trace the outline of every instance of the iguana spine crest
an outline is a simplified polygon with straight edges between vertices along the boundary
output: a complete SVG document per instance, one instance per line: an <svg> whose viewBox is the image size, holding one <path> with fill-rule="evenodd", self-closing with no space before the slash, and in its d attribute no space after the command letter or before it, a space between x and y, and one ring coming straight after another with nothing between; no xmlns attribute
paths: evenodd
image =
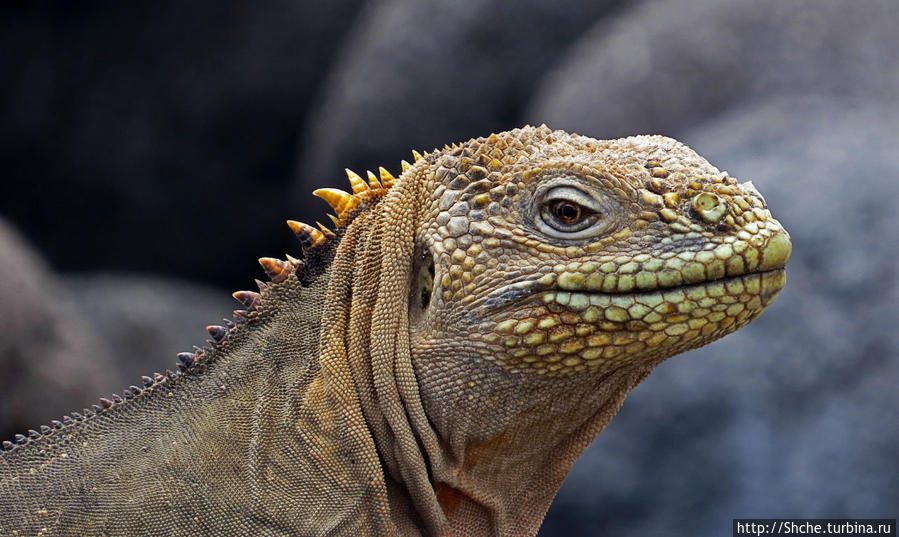
<svg viewBox="0 0 899 537"><path fill-rule="evenodd" d="M206 340L207 346L195 348L194 352L181 352L177 354L176 371L166 370L164 374L155 372L152 377L142 376L142 387L132 385L123 390L121 396L113 392L109 398L99 397L99 404L63 416L61 420L50 420L50 426L40 425L39 430L29 429L27 435L19 434L14 435L13 441L5 440L0 443L0 449L7 451L26 445L31 441L94 417L113 407L134 399L146 391L165 388L168 383L187 373L201 370L212 351L222 345L231 335L248 321L250 315L263 302L267 285L256 279L260 293L244 290L237 291L231 294L244 308L233 311L233 319L223 319L225 326L209 325L204 328L212 339ZM334 188L323 188L315 190L313 194L327 202L336 213L336 217L329 214L338 231L347 226L361 207L365 208L377 202L396 183L396 179L385 167L379 167L378 177L371 171L366 171L367 183L360 175L349 169L345 169L353 193ZM319 222L316 227L294 220L287 220L287 225L299 240L305 258L325 247L329 240L339 235ZM306 265L304 260L285 255L286 260L270 257L262 257L257 260L272 283L282 283L292 274L300 278ZM412 166L404 159L401 163L402 173L406 172ZM423 158L422 153L412 150L415 163Z"/></svg>

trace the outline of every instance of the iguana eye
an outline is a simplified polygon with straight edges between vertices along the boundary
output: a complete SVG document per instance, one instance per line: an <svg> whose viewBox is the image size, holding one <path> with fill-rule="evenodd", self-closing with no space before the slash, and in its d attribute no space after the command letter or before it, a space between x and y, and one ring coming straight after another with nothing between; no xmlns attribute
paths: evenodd
<svg viewBox="0 0 899 537"><path fill-rule="evenodd" d="M590 228L602 218L601 208L598 202L578 188L570 186L556 186L546 191L539 199L540 209L537 227L543 232L551 236L559 238L579 238L592 235Z"/></svg>

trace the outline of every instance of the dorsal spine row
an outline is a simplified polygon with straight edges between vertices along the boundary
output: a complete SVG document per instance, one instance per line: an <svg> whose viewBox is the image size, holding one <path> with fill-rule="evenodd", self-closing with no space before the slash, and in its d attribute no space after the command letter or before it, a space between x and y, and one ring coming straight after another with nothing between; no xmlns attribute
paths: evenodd
<svg viewBox="0 0 899 537"><path fill-rule="evenodd" d="M269 285L256 279L260 291L237 291L232 295L244 308L234 310L232 319L223 319L223 325L210 325L205 328L211 338L204 347L195 347L192 352L177 353L176 369L141 377L141 386L132 385L123 390L121 396L115 393L109 398L99 398L99 403L62 417L62 420L51 420L49 425L40 425L39 430L29 429L26 434L15 434L13 441L1 441L0 450L11 450L53 432L86 420L112 407L133 399L145 392L166 384L189 371L196 370L202 365L209 352L227 340L234 330L247 322L250 313L262 303L265 290ZM378 177L371 170L366 173L367 181L353 171L346 169L352 193L332 188L316 189L313 194L327 202L337 215L328 214L337 229L347 225L364 202L372 203L386 194L397 180L386 168L380 167ZM336 236L335 232L317 221L315 226L288 219L287 224L299 240L305 259L313 250L323 247L328 240ZM271 283L282 283L292 274L301 275L305 266L303 261L286 254L286 260L264 256L258 260ZM403 159L401 166L404 174L412 165ZM421 153L412 151L415 163L423 157Z"/></svg>

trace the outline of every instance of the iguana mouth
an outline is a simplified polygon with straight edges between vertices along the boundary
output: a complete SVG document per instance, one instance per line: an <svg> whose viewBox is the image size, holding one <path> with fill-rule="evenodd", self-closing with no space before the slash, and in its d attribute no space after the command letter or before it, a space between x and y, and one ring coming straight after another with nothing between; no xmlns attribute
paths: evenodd
<svg viewBox="0 0 899 537"><path fill-rule="evenodd" d="M591 290L564 289L560 287L554 287L542 292L560 294L564 293L575 294L581 294L591 296L638 296L672 292L681 291L686 292L693 289L721 285L725 286L732 285L738 282L745 282L753 278L762 278L767 282L774 276L780 274L785 276L785 269L781 268L750 272L743 274L712 279L669 287L659 287L648 289L636 289L628 291L616 291L610 292Z"/></svg>
<svg viewBox="0 0 899 537"><path fill-rule="evenodd" d="M641 321L647 308L663 316L677 312L688 314L696 310L709 309L727 311L729 315L737 315L739 308L727 307L736 304L745 304L744 309L758 309L767 305L785 285L785 269L774 269L667 288L625 293L612 293L572 291L546 291L539 298L547 306L587 313L592 307L601 310L603 318L616 322ZM586 315L588 321L595 320ZM753 297L759 298L757 304Z"/></svg>
<svg viewBox="0 0 899 537"><path fill-rule="evenodd" d="M770 275L782 274L791 253L791 245L788 235L782 230L769 236L759 244L751 246L744 241L744 255L737 254L729 245L722 245L726 254L718 256L718 249L695 252L686 258L670 258L665 261L651 258L641 263L634 261L618 264L612 262L590 261L560 267L535 279L511 283L493 291L477 305L496 310L534 294L541 294L545 303L564 303L567 296L578 295L584 297L616 296L635 297L702 289L708 288L715 296L723 296L729 292L726 286L738 287L737 283L765 275L763 279L773 285L776 279ZM782 275L778 290L783 286Z"/></svg>
<svg viewBox="0 0 899 537"><path fill-rule="evenodd" d="M737 329L752 320L770 304L785 284L785 269L776 268L661 289L642 290L626 293L610 293L515 286L492 300L507 300L501 310L521 312L523 298L530 297L527 317L516 314L508 316L496 309L489 314L497 321L480 325L480 331L472 337L493 346L497 361L514 372L533 369L538 373L552 376L609 367L629 359L652 360L670 355L665 349L676 348L680 351L695 347Z"/></svg>
<svg viewBox="0 0 899 537"><path fill-rule="evenodd" d="M672 298L678 298L681 292L687 297L691 291L696 292L701 289L712 292L707 298L721 297L747 287L766 298L775 296L785 285L785 268L776 268L768 270L753 272L670 287L634 290L625 292L607 292L595 290L563 289L557 286L548 288L539 284L536 280L517 282L496 290L487 297L477 306L495 311L504 309L529 297L538 296L544 304L555 304L575 309L583 304L585 310L590 304L597 305L609 304L629 298L638 299L642 297L657 296ZM586 298L587 304L581 303ZM572 305L572 296L575 301Z"/></svg>
<svg viewBox="0 0 899 537"><path fill-rule="evenodd" d="M786 280L786 271L782 269L773 269L672 287L642 290L624 293L609 293L589 291L569 291L557 290L544 292L540 299L546 304L556 304L574 309L586 309L588 305L583 303L584 299L591 305L606 306L629 301L640 303L644 301L655 303L659 299L647 300L651 297L661 297L662 301L670 303L680 303L686 299L699 300L706 299L726 303L731 300L723 297L733 296L743 293L765 297L778 293L783 287Z"/></svg>

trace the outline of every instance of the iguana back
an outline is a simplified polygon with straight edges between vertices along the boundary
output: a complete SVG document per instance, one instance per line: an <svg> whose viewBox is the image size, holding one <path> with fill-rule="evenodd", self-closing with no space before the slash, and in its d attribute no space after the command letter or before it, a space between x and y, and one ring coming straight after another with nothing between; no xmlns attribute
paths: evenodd
<svg viewBox="0 0 899 537"><path fill-rule="evenodd" d="M790 246L788 237L751 184L740 185L674 140L653 136L604 141L529 126L418 156L397 180L385 170L365 180L348 171L353 194L326 188L315 192L336 210L336 231L288 222L303 244L304 259L260 259L272 281L256 292L235 293L248 310L237 312L233 326L210 326L210 347L180 355L179 371L154 376L96 407L4 444L0 465L0 530L18 535L533 535L572 462L616 412L626 393L665 358L721 337L754 319L781 289Z"/></svg>
<svg viewBox="0 0 899 537"><path fill-rule="evenodd" d="M126 400L99 411L86 410L82 418L9 451L0 460L0 502L4 533L27 535L129 535L192 534L226 535L318 534L323 527L343 525L348 530L377 516L358 510L367 494L372 475L329 467L331 453L317 454L311 449L325 431L352 456L352 443L340 441L340 424L328 422L323 414L317 431L308 421L300 431L296 426L304 421L304 400L318 371L318 340L327 271L303 284L293 275L275 287L250 316L246 326L230 330L223 341L200 355L187 371L161 375ZM317 513L306 508L320 503L327 498L328 509Z"/></svg>

